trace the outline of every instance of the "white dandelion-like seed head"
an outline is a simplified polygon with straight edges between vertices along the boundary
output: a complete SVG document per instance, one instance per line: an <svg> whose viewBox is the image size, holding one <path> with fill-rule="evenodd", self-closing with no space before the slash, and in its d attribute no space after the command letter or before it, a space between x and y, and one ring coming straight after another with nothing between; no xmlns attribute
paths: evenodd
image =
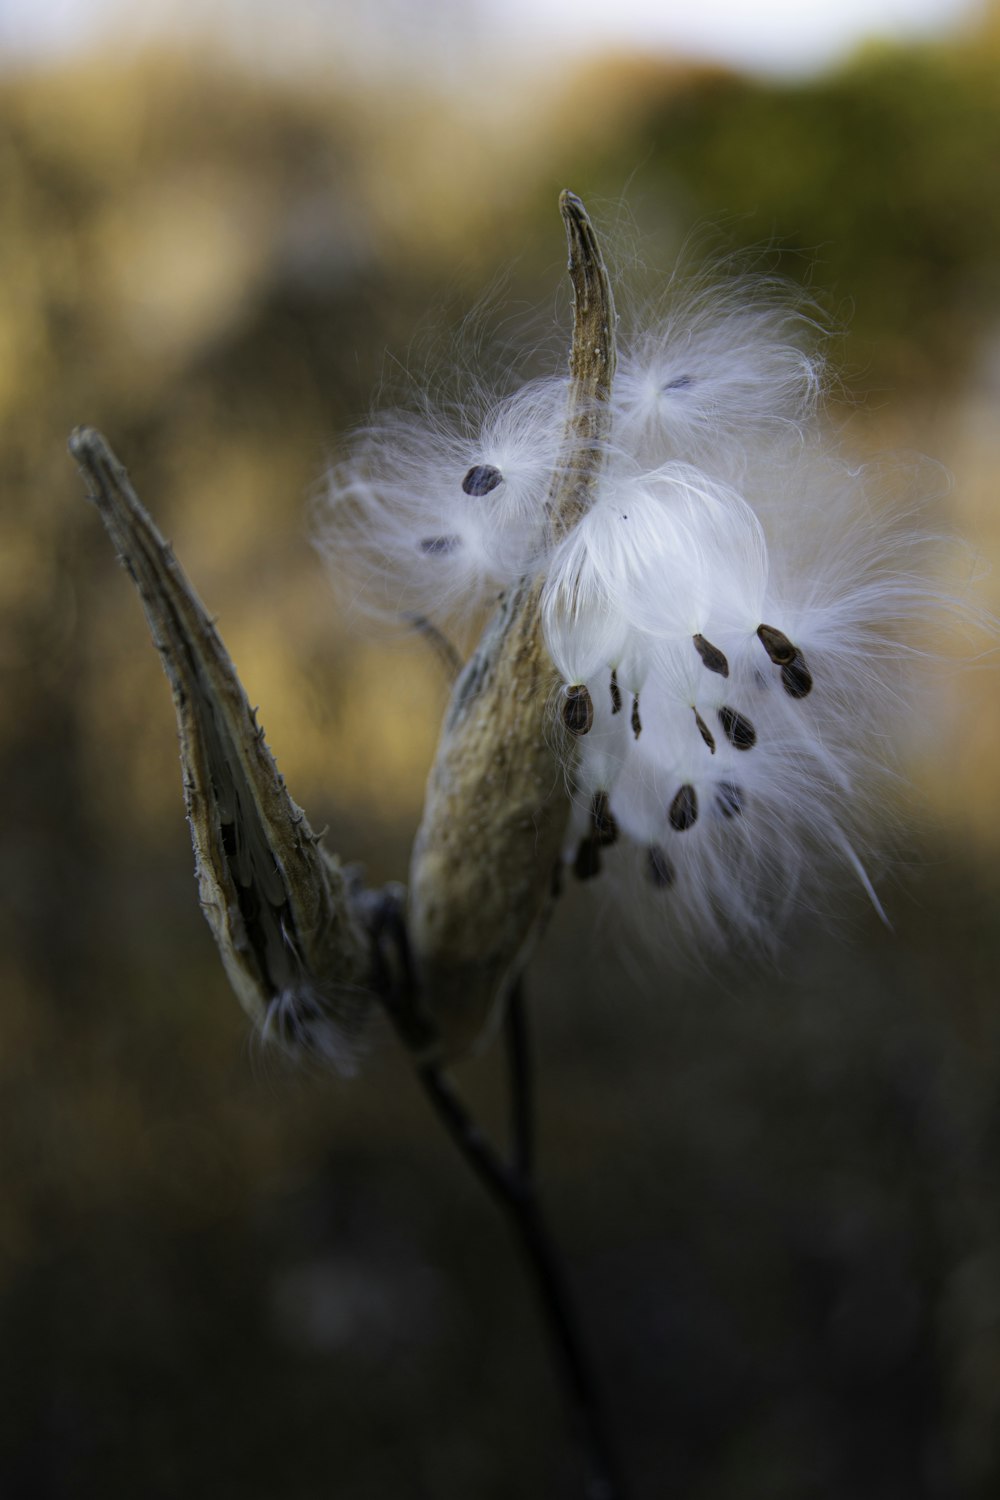
<svg viewBox="0 0 1000 1500"><path fill-rule="evenodd" d="M342 567L346 556L379 608L400 613L416 608L444 623L529 576L538 579L544 641L562 685L550 706L568 742L565 769L574 799L563 858L581 880L614 868L637 870L652 899L690 935L749 936L765 945L789 913L817 902L817 888L836 866L858 879L881 914L867 868L910 710L906 665L917 658L907 636L943 603L926 567L927 541L882 504L879 473L846 460L825 432L820 405L824 361L808 347L816 327L767 281L757 291L743 280L713 291L705 285L630 338L621 327L600 471L585 512L568 529L552 527L547 501L565 452L565 380L534 382L457 428L435 418L389 415L362 433L332 476L325 539Z"/></svg>

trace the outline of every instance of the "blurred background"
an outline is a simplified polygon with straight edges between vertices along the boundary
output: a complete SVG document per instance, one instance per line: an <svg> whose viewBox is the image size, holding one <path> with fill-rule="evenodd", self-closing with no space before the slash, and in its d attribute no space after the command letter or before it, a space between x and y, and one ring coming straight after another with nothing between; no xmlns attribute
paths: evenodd
<svg viewBox="0 0 1000 1500"><path fill-rule="evenodd" d="M378 0L123 5L0 0L0 752L3 790L0 1028L0 1491L4 1497L217 1496L415 1500L579 1495L579 1475L532 1305L505 1229L434 1124L390 1036L377 1036L367 1070L352 1083L293 1074L251 1041L196 905L169 693L137 604L64 450L69 429L84 420L103 428L218 621L296 799L373 881L403 877L446 690L435 662L409 638L372 640L342 617L309 542L308 510L339 433L464 328L489 374L524 326L542 330L539 370L559 359L570 319L557 191L571 185L651 288L676 257L741 251L807 285L840 335L837 417L862 452L920 451L943 465L936 522L964 535L975 600L997 609L1000 331L1000 7L951 3L675 5ZM835 933L801 927L775 970L660 973L624 984L614 956L614 916L572 892L533 968L546 1190L637 1495L717 1500L992 1496L1000 1490L1000 922L1000 708L994 667L938 672L941 725L912 755L907 837L880 883L892 934L858 901ZM500 1122L496 1057L461 1075L479 1110Z"/></svg>

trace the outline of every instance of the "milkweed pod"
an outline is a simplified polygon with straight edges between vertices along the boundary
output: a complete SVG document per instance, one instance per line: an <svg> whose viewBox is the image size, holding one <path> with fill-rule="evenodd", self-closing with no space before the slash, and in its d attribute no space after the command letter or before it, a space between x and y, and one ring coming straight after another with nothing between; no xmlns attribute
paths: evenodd
<svg viewBox="0 0 1000 1500"><path fill-rule="evenodd" d="M408 918L420 1003L438 1038L433 1048L440 1058L455 1058L474 1046L525 961L551 897L551 871L561 852L571 805L565 771L574 740L589 730L595 710L587 688L579 683L566 695L562 719L552 723L559 678L543 637L540 602L541 582L529 575L508 590L481 643L456 684L429 781L423 816L412 857ZM599 475L608 424L602 409L614 371L614 309L594 231L578 198L564 192L560 205L567 233L575 301L563 453L556 466L546 505L555 536L572 527L590 503ZM594 841L585 863L600 853Z"/></svg>

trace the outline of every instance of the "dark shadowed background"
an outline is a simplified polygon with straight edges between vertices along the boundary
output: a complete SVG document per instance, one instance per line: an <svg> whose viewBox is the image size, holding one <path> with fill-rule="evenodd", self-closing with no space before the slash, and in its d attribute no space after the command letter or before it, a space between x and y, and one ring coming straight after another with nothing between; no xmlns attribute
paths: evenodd
<svg viewBox="0 0 1000 1500"><path fill-rule="evenodd" d="M965 535L972 595L995 609L1000 548L1000 24L995 6L956 39L868 48L818 77L773 81L641 55L597 56L525 81L482 52L478 69L283 66L191 40L10 64L0 78L0 784L4 789L0 931L0 1494L19 1500L103 1496L480 1500L578 1495L579 1475L531 1302L504 1227L440 1135L391 1036L379 1032L366 1071L352 1083L293 1073L250 1039L196 905L169 693L134 597L64 450L76 422L101 426L213 611L296 799L373 881L402 877L447 689L421 644L347 625L308 541L308 507L339 431L365 417L376 387L449 347L492 284L492 307L472 327L487 372L533 315L550 361L570 326L557 191L571 185L627 258L635 231L649 284L676 256L754 248L759 263L806 282L841 335L838 412L863 451L920 450L945 466L934 520ZM622 976L613 909L577 890L560 913L528 980L538 1037L545 1187L638 1496L705 1500L968 1500L1000 1490L1000 876L1000 707L995 666L936 670L940 726L913 750L906 834L880 884L893 933L858 899L831 930L802 922L775 968ZM478 1108L500 1121L497 1059L489 1054L461 1074Z"/></svg>

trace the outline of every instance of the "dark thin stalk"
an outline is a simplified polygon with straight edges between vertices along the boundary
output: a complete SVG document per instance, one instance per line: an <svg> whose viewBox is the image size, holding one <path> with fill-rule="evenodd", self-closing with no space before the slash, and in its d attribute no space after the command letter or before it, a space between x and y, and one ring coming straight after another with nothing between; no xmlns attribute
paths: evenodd
<svg viewBox="0 0 1000 1500"><path fill-rule="evenodd" d="M436 1114L468 1164L505 1213L518 1238L530 1272L563 1384L569 1397L590 1469L585 1491L586 1500L625 1500L625 1491L612 1449L594 1377L583 1343L562 1264L544 1220L531 1179L502 1159L466 1108L446 1075L434 1064L425 1064L417 1071ZM512 1077L512 1096L522 1125L532 1117L523 1100L528 1075L522 1071L518 1083ZM511 1046L510 1059L519 1069L528 1052ZM531 1130L517 1137L520 1157L531 1140ZM523 1030L523 1009L519 1023Z"/></svg>
<svg viewBox="0 0 1000 1500"><path fill-rule="evenodd" d="M473 1172L507 1218L518 1239L536 1293L555 1361L589 1465L584 1500L628 1500L609 1436L592 1368L583 1343L564 1268L539 1206L534 1179L535 1139L534 1075L523 987L519 979L511 992L505 1024L513 1160L506 1161L477 1123L441 1065L423 1061L415 1069L435 1114ZM375 970L389 1015L404 1040L416 1041L421 1029L414 1019L415 978L410 953L401 888L390 886L371 900L367 914L372 935Z"/></svg>
<svg viewBox="0 0 1000 1500"><path fill-rule="evenodd" d="M510 1085L511 1144L513 1167L520 1178L527 1183L534 1180L536 1149L536 1133L533 1064L522 980L518 978L510 994L505 1015L505 1038L507 1053L507 1068Z"/></svg>

